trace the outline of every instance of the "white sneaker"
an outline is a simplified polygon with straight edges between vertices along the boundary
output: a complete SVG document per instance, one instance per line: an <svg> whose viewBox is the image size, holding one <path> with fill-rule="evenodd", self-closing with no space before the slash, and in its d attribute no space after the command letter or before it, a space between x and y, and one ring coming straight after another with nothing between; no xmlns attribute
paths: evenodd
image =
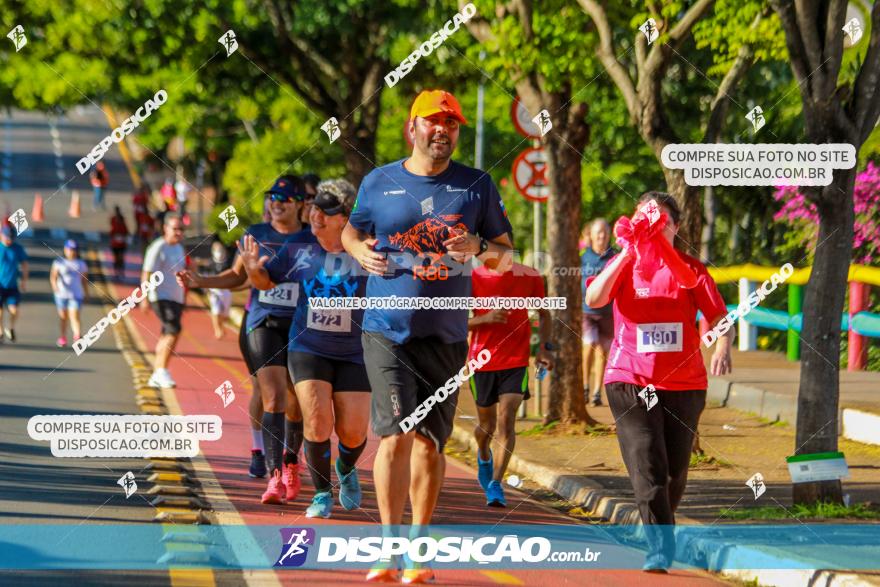
<svg viewBox="0 0 880 587"><path fill-rule="evenodd" d="M155 369L148 382L148 386L156 388L168 388L175 387L176 385L175 381L171 378L170 373L167 369Z"/></svg>

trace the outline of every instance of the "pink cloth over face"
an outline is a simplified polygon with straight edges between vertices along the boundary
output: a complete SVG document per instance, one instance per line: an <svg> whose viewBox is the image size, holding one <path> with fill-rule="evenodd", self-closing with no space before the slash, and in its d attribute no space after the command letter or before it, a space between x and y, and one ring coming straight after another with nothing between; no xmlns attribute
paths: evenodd
<svg viewBox="0 0 880 587"><path fill-rule="evenodd" d="M662 262L669 268L673 276L682 287L690 289L697 285L697 276L690 266L684 263L662 232L669 220L667 214L661 211L656 201L651 200L633 215L632 219L622 216L615 222L614 231L618 246L623 250L634 249L636 253L636 259L633 268L640 276L650 276L658 271Z"/></svg>

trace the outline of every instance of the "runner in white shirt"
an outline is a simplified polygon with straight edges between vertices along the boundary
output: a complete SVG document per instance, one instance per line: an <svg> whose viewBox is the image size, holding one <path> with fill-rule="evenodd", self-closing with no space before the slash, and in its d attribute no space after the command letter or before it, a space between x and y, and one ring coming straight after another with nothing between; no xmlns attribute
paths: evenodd
<svg viewBox="0 0 880 587"><path fill-rule="evenodd" d="M74 341L80 338L81 333L80 310L87 292L87 264L78 256L78 247L76 241L70 239L65 242L64 249L64 257L55 259L52 264L50 272L50 281L59 318L60 328L60 335L56 342L58 347L63 347L67 345L67 325L69 320Z"/></svg>
<svg viewBox="0 0 880 587"><path fill-rule="evenodd" d="M149 292L148 298L141 303L143 310L150 304L162 323L162 334L157 343L155 351L156 360L153 373L148 383L151 387L172 387L176 385L167 368L170 357L176 346L181 330L181 318L185 301L185 289L174 280L175 273L187 269L187 257L181 242L183 238L183 224L179 215L170 212L164 217L163 236L152 243L146 250L142 271L141 282L147 282L151 274L160 270L164 276L163 281Z"/></svg>

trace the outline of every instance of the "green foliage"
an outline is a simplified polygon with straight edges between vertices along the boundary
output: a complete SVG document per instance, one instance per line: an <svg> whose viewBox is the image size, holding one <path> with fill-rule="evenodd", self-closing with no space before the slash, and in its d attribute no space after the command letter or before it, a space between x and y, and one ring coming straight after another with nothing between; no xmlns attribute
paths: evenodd
<svg viewBox="0 0 880 587"><path fill-rule="evenodd" d="M808 505L794 505L786 509L778 506L769 506L753 508L745 508L734 510L719 510L719 517L734 520L777 520L793 518L800 519L880 519L880 510L867 503L854 504L849 507L834 503L821 502Z"/></svg>

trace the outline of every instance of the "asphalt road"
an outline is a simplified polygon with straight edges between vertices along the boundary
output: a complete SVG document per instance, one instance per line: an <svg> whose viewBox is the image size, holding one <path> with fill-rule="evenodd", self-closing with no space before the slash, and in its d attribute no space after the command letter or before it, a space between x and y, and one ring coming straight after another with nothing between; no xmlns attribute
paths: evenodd
<svg viewBox="0 0 880 587"><path fill-rule="evenodd" d="M108 214L89 212L91 193L86 179L79 175L74 163L109 131L102 112L94 108L81 108L53 122L42 116L17 112L2 120L0 167L0 203L10 212L22 207L29 217L35 191L43 194L46 222L33 223L22 240L31 259L31 277L16 330L17 343L0 345L0 524L65 524L52 552L63 553L84 538L86 525L149 522L157 511L141 490L127 499L116 481L129 470L143 480L146 461L138 459L64 459L52 457L47 443L32 440L27 433L27 420L34 415L69 414L138 414L130 368L118 351L110 329L82 355L56 347L57 321L48 280L49 267L64 238L75 237L107 263L107 253L101 249ZM210 489L211 506L223 524L304 524L303 510L311 496L307 476L303 475L303 493L296 503L285 508L261 506L257 500L265 482L246 477L249 442L246 412L240 409L223 410L212 390L224 379L234 380L242 407L250 390L233 336L218 342L211 337L207 314L192 295L184 321L185 335L170 369L179 386L173 395L172 414L223 414L225 431L221 441L204 443L198 481ZM175 585L227 584L234 585L322 584L327 585L361 583L363 571L315 572L269 572L220 571L197 574L129 571L81 572L0 573L0 584ZM530 499L526 493L510 491L508 510L486 509L472 469L450 460L447 479L437 512L436 523L569 524L573 520ZM666 578L627 571L517 571L488 569L439 572L440 584L473 585L710 585L722 583L704 574L677 571ZM366 493L363 510L335 515L332 523L371 524L378 518L370 470L377 439L372 437L364 458L362 477ZM131 218L129 177L115 145L105 157L111 177L108 205L121 205L127 218ZM159 327L154 315L131 312L134 335L145 349L152 349ZM91 297L83 312L84 329L95 323L116 301ZM79 219L67 215L71 190L80 190L83 213ZM119 299L131 289L131 284L110 285L111 295ZM128 258L131 279L139 272L139 258L133 253Z"/></svg>

